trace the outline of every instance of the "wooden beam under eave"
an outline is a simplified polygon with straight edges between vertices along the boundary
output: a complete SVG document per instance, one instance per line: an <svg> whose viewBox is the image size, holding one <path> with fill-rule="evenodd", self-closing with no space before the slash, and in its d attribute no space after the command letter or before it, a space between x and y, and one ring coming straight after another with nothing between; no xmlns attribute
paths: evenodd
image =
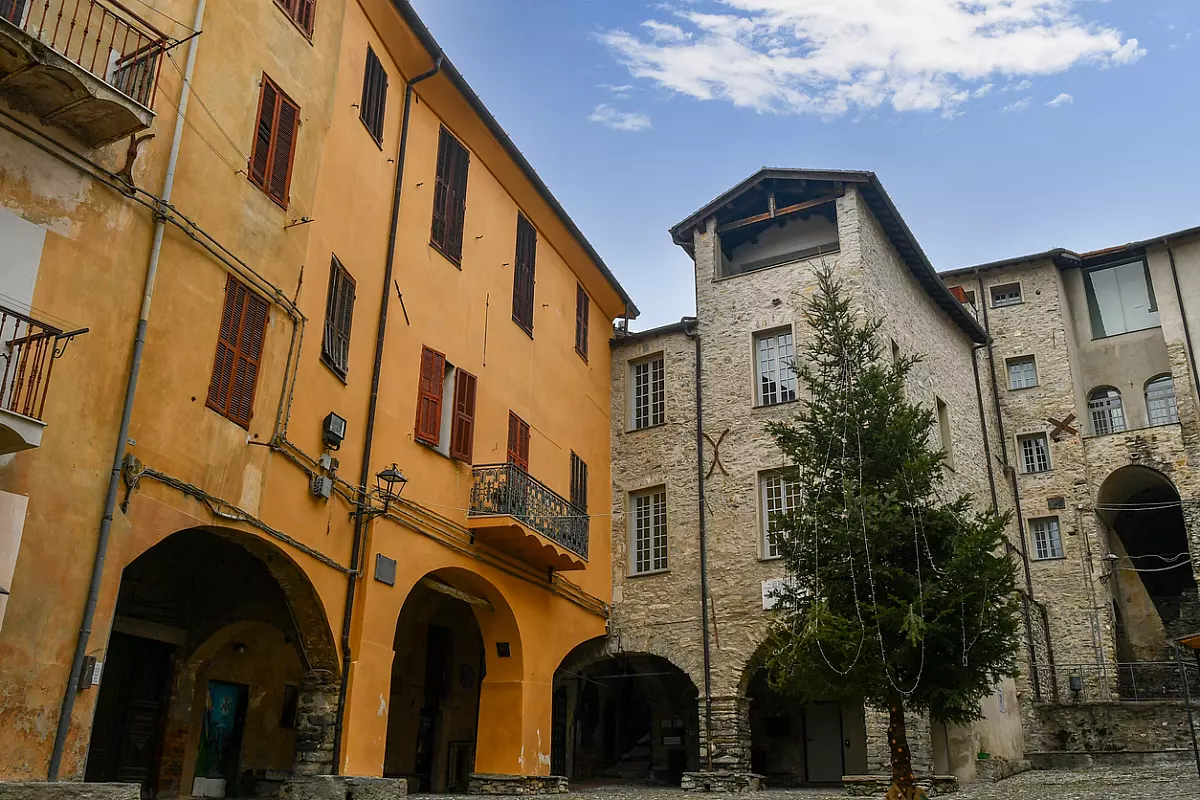
<svg viewBox="0 0 1200 800"><path fill-rule="evenodd" d="M721 234L771 219L778 218L834 202L844 195L844 189L836 193L813 199L779 209L773 209L767 212L718 226L717 233Z"/></svg>
<svg viewBox="0 0 1200 800"><path fill-rule="evenodd" d="M421 579L421 585L433 591L461 601L465 603L491 611L495 610L493 604L487 600L459 590L449 585L435 579L427 577Z"/></svg>

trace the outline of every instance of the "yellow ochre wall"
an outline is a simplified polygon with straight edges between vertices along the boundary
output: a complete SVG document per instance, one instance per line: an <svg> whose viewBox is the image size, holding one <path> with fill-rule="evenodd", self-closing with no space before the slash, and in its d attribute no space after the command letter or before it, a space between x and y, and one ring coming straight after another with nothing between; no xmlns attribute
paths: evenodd
<svg viewBox="0 0 1200 800"><path fill-rule="evenodd" d="M551 679L560 659L576 644L604 633L603 603L610 602L609 347L612 320L625 310L620 295L444 74L417 86L410 126L394 273L405 307L383 282L405 81L434 63L388 0L319 0L312 43L270 2L208 3L172 203L282 293L273 298L250 431L204 408L228 269L175 228L167 227L128 449L145 465L210 493L344 566L351 560L353 505L343 497L313 498L303 464L321 452L320 422L332 410L348 420L347 437L337 455L342 492L358 484L381 297L391 293L371 473L396 462L408 477L401 517L371 522L355 606L342 769L349 775L382 773L395 622L409 590L429 572L496 606L477 614L489 661L482 693L476 768L480 773L549 774ZM149 211L0 129L0 205L48 230L32 305L88 329L55 367L42 447L0 462L0 489L30 498L0 649L0 778L44 779L92 564L153 228ZM588 463L592 519L588 569L552 578L542 568L471 540L465 526L472 470L413 441L421 345L432 347L479 378L473 460L478 464L505 461L509 409L531 424L530 473L568 497L572 449ZM146 477L116 517L88 652L103 657L123 567L176 530L214 525L266 539L308 576L330 628L312 634L340 646L347 576L246 523L217 518L201 503ZM244 178L263 72L300 106L302 115L289 210L281 209ZM428 245L439 125L445 124L471 151L463 259L460 270ZM347 383L319 361L331 255L336 254L357 282ZM162 68L152 140L143 146L134 174L138 187L161 192L187 46ZM538 228L534 336L530 337L510 319L517 210ZM382 149L357 118L368 42L386 66L390 86ZM79 694L62 775L81 777L97 689ZM576 282L592 296L588 363L573 351ZM399 561L395 587L372 580L376 552ZM193 18L194 0L155 0L148 4L181 21ZM291 356L297 331L286 309L290 297L306 320L301 348ZM123 163L123 142L92 155L112 169ZM510 642L512 658L493 659L500 641Z"/></svg>

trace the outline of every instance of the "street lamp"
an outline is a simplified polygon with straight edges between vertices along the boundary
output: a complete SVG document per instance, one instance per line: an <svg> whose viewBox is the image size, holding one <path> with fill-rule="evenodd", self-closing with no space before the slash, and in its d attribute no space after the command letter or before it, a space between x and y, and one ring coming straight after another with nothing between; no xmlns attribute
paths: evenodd
<svg viewBox="0 0 1200 800"><path fill-rule="evenodd" d="M384 514L388 512L391 502L398 500L408 480L394 462L391 466L376 475L377 486L374 493L384 502L383 508L380 512L370 511L375 515Z"/></svg>

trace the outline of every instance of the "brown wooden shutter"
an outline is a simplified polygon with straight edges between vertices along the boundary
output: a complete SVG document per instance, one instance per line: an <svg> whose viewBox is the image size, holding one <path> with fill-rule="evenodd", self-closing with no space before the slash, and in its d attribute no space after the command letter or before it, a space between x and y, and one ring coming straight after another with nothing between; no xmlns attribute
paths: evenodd
<svg viewBox="0 0 1200 800"><path fill-rule="evenodd" d="M324 327L322 358L337 374L344 378L348 371L349 348L355 296L356 282L334 255L331 262Z"/></svg>
<svg viewBox="0 0 1200 800"><path fill-rule="evenodd" d="M570 502L576 509L587 512L587 493L588 469L587 464L572 450L571 455L571 467Z"/></svg>
<svg viewBox="0 0 1200 800"><path fill-rule="evenodd" d="M442 412L442 397L445 366L445 355L426 347L422 351L420 370L419 389L415 435L417 440L435 447L440 443L440 427Z"/></svg>
<svg viewBox="0 0 1200 800"><path fill-rule="evenodd" d="M274 85L264 76L260 94L260 101L256 126L254 144L248 171L250 181L261 188L266 189L270 164L270 152L274 137L274 128L278 97L278 93Z"/></svg>
<svg viewBox="0 0 1200 800"><path fill-rule="evenodd" d="M269 311L269 304L231 276L227 279L226 292L217 348L206 406L247 428L253 416L253 406Z"/></svg>
<svg viewBox="0 0 1200 800"><path fill-rule="evenodd" d="M431 241L441 252L457 264L461 261L467 185L469 166L469 153L447 129L442 127L440 131L435 187Z"/></svg>
<svg viewBox="0 0 1200 800"><path fill-rule="evenodd" d="M477 381L475 376L459 368L456 374L455 383L455 393L450 452L451 457L469 464L472 460Z"/></svg>
<svg viewBox="0 0 1200 800"><path fill-rule="evenodd" d="M536 230L523 214L518 213L517 228L517 241L514 274L513 303L513 319L528 333L532 334L534 321L535 270L536 258Z"/></svg>
<svg viewBox="0 0 1200 800"><path fill-rule="evenodd" d="M275 201L286 208L289 201L289 194L299 121L299 108L284 96L279 96L279 108L275 130L275 141L272 151L271 177L268 193Z"/></svg>
<svg viewBox="0 0 1200 800"><path fill-rule="evenodd" d="M360 104L360 117L375 140L380 144L383 139L388 81L387 73L372 48L368 45L362 96Z"/></svg>
<svg viewBox="0 0 1200 800"><path fill-rule="evenodd" d="M588 356L588 343L590 300L582 285L577 285L576 339L575 349L586 361Z"/></svg>
<svg viewBox="0 0 1200 800"><path fill-rule="evenodd" d="M284 208L288 207L290 187L300 121L299 107L283 94L265 74L262 79L259 108L253 149L248 167L249 180L264 191L271 199Z"/></svg>
<svg viewBox="0 0 1200 800"><path fill-rule="evenodd" d="M316 0L295 0L296 4L295 19L298 25L311 37L314 29Z"/></svg>
<svg viewBox="0 0 1200 800"><path fill-rule="evenodd" d="M510 410L508 441L508 462L514 464L527 472L529 468L529 436L530 432L529 425Z"/></svg>

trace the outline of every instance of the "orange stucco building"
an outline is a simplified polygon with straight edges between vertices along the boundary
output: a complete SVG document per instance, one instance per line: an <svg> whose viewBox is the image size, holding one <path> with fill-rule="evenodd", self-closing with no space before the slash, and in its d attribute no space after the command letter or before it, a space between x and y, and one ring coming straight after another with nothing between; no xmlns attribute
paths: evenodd
<svg viewBox="0 0 1200 800"><path fill-rule="evenodd" d="M0 779L137 781L161 797L247 795L289 772L406 777L412 790L467 788L472 773L547 777L554 771L552 675L570 649L604 633L610 591L610 324L637 311L602 261L439 48L405 0L144 0L130 8L111 0L19 0L0 4L0 362L0 593ZM68 43L47 20L74 15L91 29Z"/></svg>

